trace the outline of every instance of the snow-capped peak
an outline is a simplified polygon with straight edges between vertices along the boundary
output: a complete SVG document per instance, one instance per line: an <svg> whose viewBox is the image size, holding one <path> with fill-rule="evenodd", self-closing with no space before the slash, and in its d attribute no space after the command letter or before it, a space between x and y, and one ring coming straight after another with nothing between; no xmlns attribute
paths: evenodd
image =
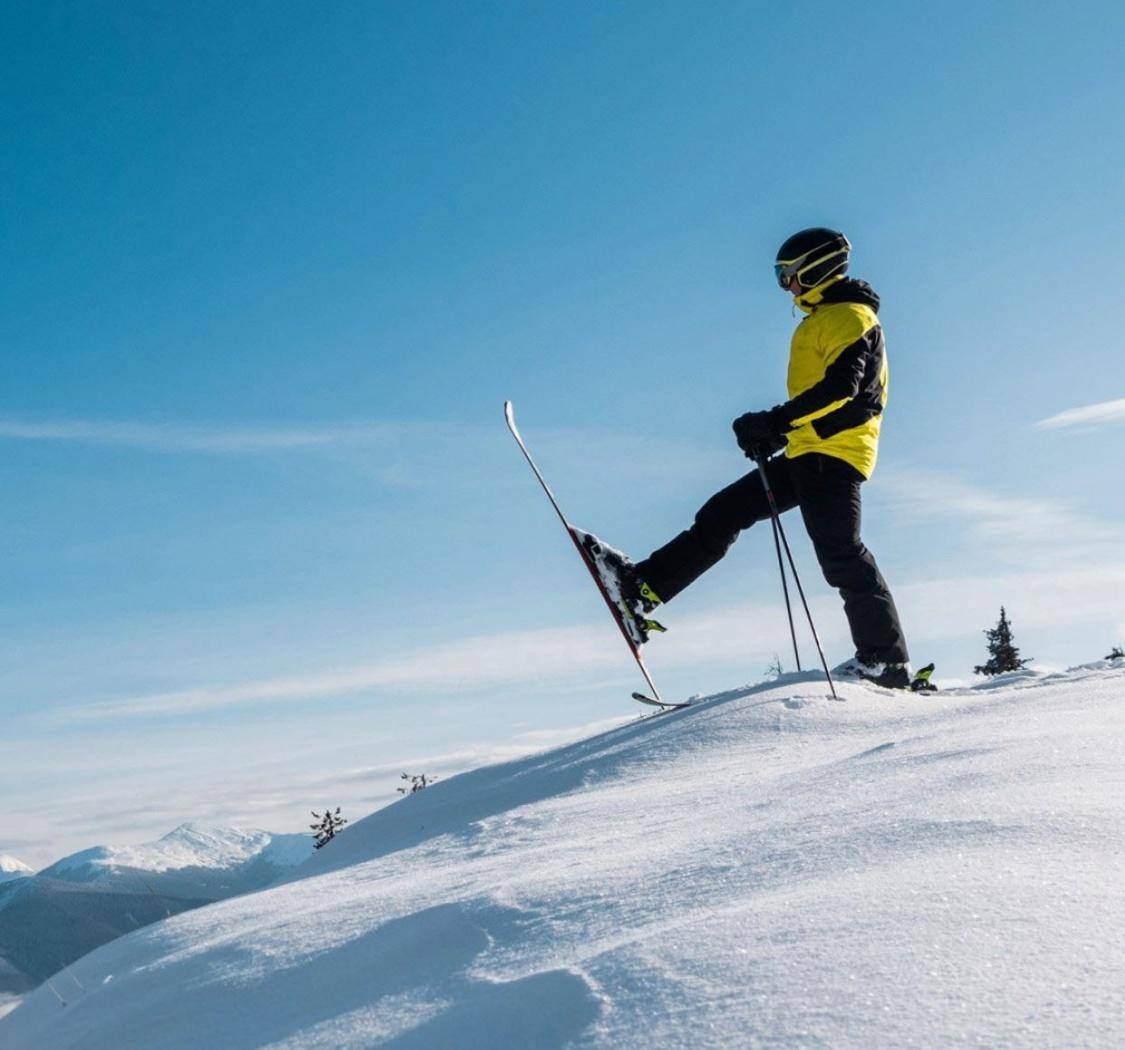
<svg viewBox="0 0 1125 1050"><path fill-rule="evenodd" d="M188 822L179 826L156 842L133 848L139 854L141 850L156 863L163 865L152 870L185 867L228 867L248 859L264 849L274 836L265 831L216 826L197 822Z"/></svg>
<svg viewBox="0 0 1125 1050"><path fill-rule="evenodd" d="M30 876L34 873L33 869L16 858L6 854L0 854L0 882L6 882L11 880Z"/></svg>
<svg viewBox="0 0 1125 1050"><path fill-rule="evenodd" d="M311 852L311 840L309 836L277 835L262 830L225 827L198 822L187 822L155 841L128 846L98 846L71 855L57 862L45 873L62 878L78 869L84 869L89 877L97 878L99 872L107 875L124 868L159 873L191 869L225 870L234 868L261 855L277 866L298 862L284 859L290 854L301 853L301 860ZM295 838L304 849L289 848Z"/></svg>

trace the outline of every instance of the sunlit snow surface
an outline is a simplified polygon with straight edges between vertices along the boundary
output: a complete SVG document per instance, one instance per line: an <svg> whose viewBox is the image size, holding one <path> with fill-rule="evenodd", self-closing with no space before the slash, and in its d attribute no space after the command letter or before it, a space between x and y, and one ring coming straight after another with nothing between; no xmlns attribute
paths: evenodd
<svg viewBox="0 0 1125 1050"><path fill-rule="evenodd" d="M103 946L39 989L0 1025L4 1050L279 1047L662 1047L1023 1045L1112 1047L1125 1040L1125 668L1094 665L1062 675L1018 675L980 687L921 697L844 684L837 704L810 675L726 694L688 710L649 716L571 746L443 781L354 825L281 886L190 912Z"/></svg>

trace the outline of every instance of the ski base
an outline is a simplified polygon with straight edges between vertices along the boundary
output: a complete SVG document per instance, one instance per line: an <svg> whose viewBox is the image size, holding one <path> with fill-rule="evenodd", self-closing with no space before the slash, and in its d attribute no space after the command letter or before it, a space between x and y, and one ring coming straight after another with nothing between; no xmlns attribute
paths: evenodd
<svg viewBox="0 0 1125 1050"><path fill-rule="evenodd" d="M669 702L655 699L645 694L638 692L633 692L632 697L639 702L665 710L675 710L682 709L694 706L693 702Z"/></svg>

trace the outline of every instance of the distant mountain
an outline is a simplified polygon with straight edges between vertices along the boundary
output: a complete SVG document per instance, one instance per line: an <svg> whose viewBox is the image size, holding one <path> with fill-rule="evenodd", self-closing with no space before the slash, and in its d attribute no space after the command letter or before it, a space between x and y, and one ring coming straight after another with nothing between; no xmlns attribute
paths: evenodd
<svg viewBox="0 0 1125 1050"><path fill-rule="evenodd" d="M23 994L80 957L117 936L209 902L147 893L132 893L38 877L15 880L0 887L0 993Z"/></svg>
<svg viewBox="0 0 1125 1050"><path fill-rule="evenodd" d="M0 883L4 883L12 880L24 878L34 874L33 869L17 859L7 854L0 854Z"/></svg>
<svg viewBox="0 0 1125 1050"><path fill-rule="evenodd" d="M313 837L186 823L155 842L125 847L99 846L65 857L36 875L16 859L3 857L0 882L0 994L23 994L93 949L121 935L186 910L269 885L314 854Z"/></svg>
<svg viewBox="0 0 1125 1050"><path fill-rule="evenodd" d="M195 899L216 900L262 888L311 856L314 851L312 836L299 834L276 835L265 831L223 827L197 823L185 823L156 841L131 847L97 846L64 858L39 873L44 878L91 885L123 892L144 892Z"/></svg>

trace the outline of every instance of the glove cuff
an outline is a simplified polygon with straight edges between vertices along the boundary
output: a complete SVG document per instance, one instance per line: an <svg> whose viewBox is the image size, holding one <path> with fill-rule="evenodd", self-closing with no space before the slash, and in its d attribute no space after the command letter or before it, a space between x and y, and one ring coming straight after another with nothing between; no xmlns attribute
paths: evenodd
<svg viewBox="0 0 1125 1050"><path fill-rule="evenodd" d="M787 433L794 428L788 414L786 405L779 405L769 410L768 414L772 423L781 434Z"/></svg>

